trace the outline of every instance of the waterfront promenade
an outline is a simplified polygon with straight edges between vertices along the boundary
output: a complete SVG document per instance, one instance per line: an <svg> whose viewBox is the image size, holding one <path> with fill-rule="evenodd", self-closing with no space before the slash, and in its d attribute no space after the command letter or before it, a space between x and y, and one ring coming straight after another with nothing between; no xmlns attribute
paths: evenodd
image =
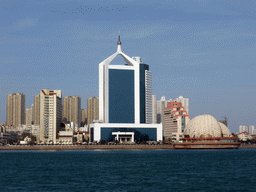
<svg viewBox="0 0 256 192"><path fill-rule="evenodd" d="M171 149L169 150L174 149L171 144L167 145L72 145L68 146L62 145L55 145L57 146L51 145L44 145L24 146L16 145L10 146L0 146L0 150L93 150L98 149L102 150L107 149ZM240 148L256 148L256 145L241 145Z"/></svg>

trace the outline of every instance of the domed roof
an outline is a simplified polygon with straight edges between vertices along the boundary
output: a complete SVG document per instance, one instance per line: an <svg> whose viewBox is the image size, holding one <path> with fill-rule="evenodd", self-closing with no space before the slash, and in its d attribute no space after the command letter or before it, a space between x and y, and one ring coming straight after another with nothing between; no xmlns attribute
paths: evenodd
<svg viewBox="0 0 256 192"><path fill-rule="evenodd" d="M232 135L231 133L226 125L220 122L219 122L223 136L224 137L228 137Z"/></svg>
<svg viewBox="0 0 256 192"><path fill-rule="evenodd" d="M221 137L222 135L222 131L221 126L217 120L213 116L206 114L202 115L200 115L194 118L188 123L187 127L184 131L184 135L188 135L190 138L197 137L197 138L201 137ZM225 127L224 130L226 130Z"/></svg>

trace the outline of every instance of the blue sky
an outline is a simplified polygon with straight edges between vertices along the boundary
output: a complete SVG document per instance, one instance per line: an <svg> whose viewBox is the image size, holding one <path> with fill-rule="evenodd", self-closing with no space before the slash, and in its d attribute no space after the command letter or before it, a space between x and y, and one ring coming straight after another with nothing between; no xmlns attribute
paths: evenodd
<svg viewBox="0 0 256 192"><path fill-rule="evenodd" d="M26 108L30 107L33 102L33 97L39 93L40 89L61 89L63 97L78 95L82 100L82 108L86 108L87 98L98 95L98 64L116 51L118 31L121 30L122 51L130 56L141 56L144 63L149 64L153 77L153 94L157 95L157 99L164 95L167 99L176 98L181 95L190 99L190 114L191 118L201 114L210 114L219 119L223 116L228 116L229 126L232 132L236 132L240 124L255 125L255 111L256 103L255 99L256 87L255 69L256 27L256 7L254 1L228 0L179 0L163 0L159 1L141 0L88 0L80 1L54 0L28 1L0 0L0 119L2 123L6 120L6 100L8 94L21 92L26 95ZM122 60L118 57L112 63L123 64Z"/></svg>

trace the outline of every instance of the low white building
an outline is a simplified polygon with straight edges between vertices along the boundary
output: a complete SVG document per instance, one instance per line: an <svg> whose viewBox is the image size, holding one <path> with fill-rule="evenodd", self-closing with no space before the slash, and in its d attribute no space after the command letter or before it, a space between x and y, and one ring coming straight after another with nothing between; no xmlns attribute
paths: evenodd
<svg viewBox="0 0 256 192"><path fill-rule="evenodd" d="M123 124L115 123L95 123L90 125L90 140L91 142L95 141L99 142L99 141L103 140L107 142L118 140L119 142L126 141L143 141L147 140L156 141L162 141L163 136L162 133L162 124L131 124L127 123Z"/></svg>
<svg viewBox="0 0 256 192"><path fill-rule="evenodd" d="M252 139L252 137L247 131L243 131L245 132L237 133L236 135L239 139L241 141L247 141Z"/></svg>
<svg viewBox="0 0 256 192"><path fill-rule="evenodd" d="M74 131L69 125L65 124L65 130L61 131L59 131L57 138L57 144L64 145L70 145L74 144L75 141L74 136Z"/></svg>

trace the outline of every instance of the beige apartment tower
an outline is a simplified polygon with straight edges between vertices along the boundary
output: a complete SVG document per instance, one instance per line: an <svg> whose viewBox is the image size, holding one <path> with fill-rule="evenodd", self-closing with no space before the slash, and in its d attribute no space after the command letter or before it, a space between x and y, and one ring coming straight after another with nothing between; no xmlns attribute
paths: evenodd
<svg viewBox="0 0 256 192"><path fill-rule="evenodd" d="M34 98L34 117L33 122L34 120L34 125L40 125L40 95L36 95Z"/></svg>
<svg viewBox="0 0 256 192"><path fill-rule="evenodd" d="M26 125L33 125L34 123L34 103L33 105L32 103L31 108L26 109Z"/></svg>
<svg viewBox="0 0 256 192"><path fill-rule="evenodd" d="M56 143L57 135L58 133L61 129L62 109L62 97L61 90L53 90L45 89L40 91L40 121L39 138L38 143Z"/></svg>
<svg viewBox="0 0 256 192"><path fill-rule="evenodd" d="M87 113L88 117L87 122L89 126L93 123L93 120L99 120L99 98L93 97L91 97L87 99Z"/></svg>
<svg viewBox="0 0 256 192"><path fill-rule="evenodd" d="M78 96L73 96L72 101L73 99L72 103L73 101L72 106L72 122L74 122L76 127L78 127L78 129L81 125L81 116L82 116L81 112L82 114L81 109L81 98Z"/></svg>
<svg viewBox="0 0 256 192"><path fill-rule="evenodd" d="M82 115L81 119L82 123L82 126L87 125L87 121L88 115L87 109L82 109Z"/></svg>
<svg viewBox="0 0 256 192"><path fill-rule="evenodd" d="M64 123L69 123L74 122L75 124L75 126L80 127L81 125L81 118L82 114L81 109L81 98L79 96L75 96L71 97L72 96L67 96L64 98L63 107L63 113L62 118Z"/></svg>
<svg viewBox="0 0 256 192"><path fill-rule="evenodd" d="M72 97L70 96L66 96L63 100L63 112L62 116L63 122L67 124L68 123L70 124L72 121Z"/></svg>
<svg viewBox="0 0 256 192"><path fill-rule="evenodd" d="M17 127L15 126L19 126L25 123L25 95L22 93L16 93L18 94L12 93L14 94L9 94L7 97L7 125L12 126L10 125Z"/></svg>

